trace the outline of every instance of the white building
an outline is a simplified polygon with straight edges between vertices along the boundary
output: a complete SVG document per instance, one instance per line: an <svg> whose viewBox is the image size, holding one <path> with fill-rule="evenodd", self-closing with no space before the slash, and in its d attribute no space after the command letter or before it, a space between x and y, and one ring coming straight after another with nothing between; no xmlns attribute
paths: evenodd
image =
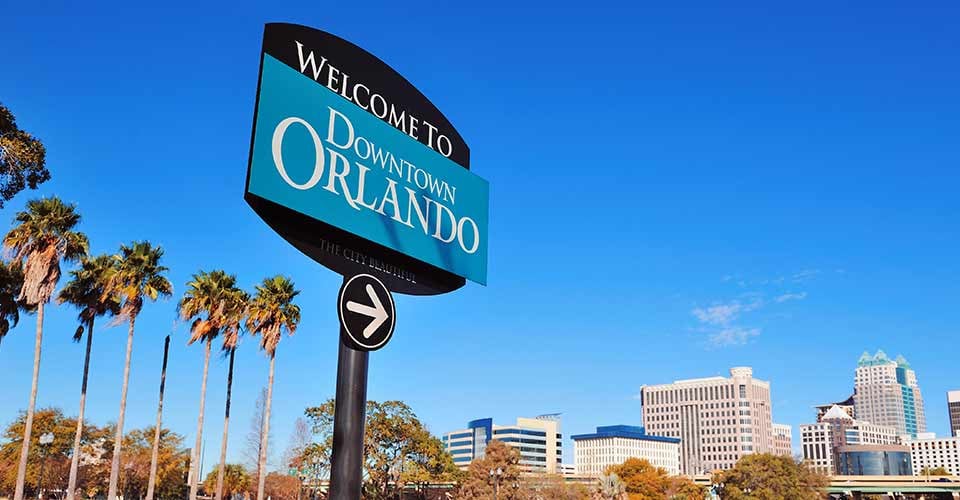
<svg viewBox="0 0 960 500"><path fill-rule="evenodd" d="M841 447L852 445L892 445L901 443L897 431L893 427L876 425L854 419L841 407L835 405L821 417L821 421L815 424L804 424L800 426L803 461L814 469L826 474L836 474L838 470L839 452Z"/></svg>
<svg viewBox="0 0 960 500"><path fill-rule="evenodd" d="M731 368L729 378L715 377L677 381L671 384L645 386L641 387L643 426L649 434L681 439L681 472L691 475L732 468L742 456L754 453L770 453L774 452L770 391L770 382L754 379L750 367Z"/></svg>
<svg viewBox="0 0 960 500"><path fill-rule="evenodd" d="M469 422L467 428L446 433L441 438L446 450L452 455L455 464L462 469L466 469L474 458L483 458L488 442L495 439L517 449L521 454L520 467L526 473L560 473L562 461L562 436L560 432L560 420L558 415L544 415L534 418L518 418L515 426L506 426L494 425L491 418L480 419Z"/></svg>
<svg viewBox="0 0 960 500"><path fill-rule="evenodd" d="M772 442L774 454L782 456L792 456L792 429L791 425L774 423L772 426L773 434Z"/></svg>
<svg viewBox="0 0 960 500"><path fill-rule="evenodd" d="M941 467L945 469L953 476L960 476L960 437L937 438L931 433L927 433L905 443L910 446L914 475L920 475L924 469L933 469Z"/></svg>
<svg viewBox="0 0 960 500"><path fill-rule="evenodd" d="M864 353L859 360L855 376L855 391L854 398L856 419L895 428L900 435L909 435L914 437L927 431L922 397L915 373L903 357L899 356L894 360L889 359L883 351L878 351L874 356Z"/></svg>
<svg viewBox="0 0 960 500"><path fill-rule="evenodd" d="M578 475L587 475L600 476L608 466L621 464L629 458L647 459L652 465L665 469L670 475L678 475L680 467L680 439L645 434L644 428L635 426L618 425L614 426L597 427L596 433L571 436L574 443L574 452L576 471Z"/></svg>

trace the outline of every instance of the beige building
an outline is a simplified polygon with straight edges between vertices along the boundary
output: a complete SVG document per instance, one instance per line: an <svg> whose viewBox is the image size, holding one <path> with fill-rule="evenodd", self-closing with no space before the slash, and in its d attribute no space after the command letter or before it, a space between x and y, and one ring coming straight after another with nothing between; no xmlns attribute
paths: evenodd
<svg viewBox="0 0 960 500"><path fill-rule="evenodd" d="M922 475L927 470L941 467L945 469L953 476L960 476L960 437L936 438L931 432L905 443L910 447L914 475Z"/></svg>
<svg viewBox="0 0 960 500"><path fill-rule="evenodd" d="M820 417L820 422L813 424L804 424L800 426L801 440L801 447L804 463L818 471L827 474L838 474L840 448L850 445L877 446L900 444L900 438L893 427L876 425L853 419L843 407L836 405Z"/></svg>
<svg viewBox="0 0 960 500"><path fill-rule="evenodd" d="M790 425L773 423L772 427L773 431L772 443L773 447L773 453L777 455L790 457L793 455L792 448L792 429Z"/></svg>
<svg viewBox="0 0 960 500"><path fill-rule="evenodd" d="M553 474L562 472L562 435L560 431L560 419L557 413L530 418L517 418L515 425L494 425L492 418L484 418L469 422L466 428L446 433L441 438L445 448L451 455L455 464L461 469L466 469L472 460L484 457L486 448L491 440L498 440L518 450L520 454L519 466L524 473L546 473Z"/></svg>
<svg viewBox="0 0 960 500"><path fill-rule="evenodd" d="M919 434L926 432L926 425L923 402L916 375L902 355L891 361L882 350L871 356L865 352L859 360L855 376L855 391L854 398L856 419L895 428L900 435L908 435L915 437Z"/></svg>
<svg viewBox="0 0 960 500"><path fill-rule="evenodd" d="M574 452L577 475L601 476L607 467L624 463L629 458L645 459L656 467L663 468L670 475L679 475L680 457L679 446L681 441L676 438L648 435L642 427L619 425L613 426L598 427L595 433L570 436L574 443Z"/></svg>
<svg viewBox="0 0 960 500"><path fill-rule="evenodd" d="M773 427L771 411L770 383L753 378L752 369L747 366L730 369L730 378L715 377L677 381L671 384L645 386L641 388L643 425L649 434L680 439L681 472L685 474L697 474L732 468L741 457L750 453L773 453Z"/></svg>

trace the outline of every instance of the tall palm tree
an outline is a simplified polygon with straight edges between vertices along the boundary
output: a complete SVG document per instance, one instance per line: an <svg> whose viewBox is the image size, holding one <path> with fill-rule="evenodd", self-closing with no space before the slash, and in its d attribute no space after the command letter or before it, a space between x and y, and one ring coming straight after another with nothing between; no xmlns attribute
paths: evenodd
<svg viewBox="0 0 960 500"><path fill-rule="evenodd" d="M226 457L234 365L235 353L238 343L241 325L246 316L250 296L240 288L234 288L226 290L221 314L223 322L223 352L229 356L229 363L227 379L227 389L224 422L221 446L220 463L218 468L215 500L222 500L224 476L226 469Z"/></svg>
<svg viewBox="0 0 960 500"><path fill-rule="evenodd" d="M48 303L61 276L60 261L73 262L87 254L88 240L84 234L74 230L81 219L73 204L66 204L55 197L27 201L26 210L17 213L15 219L16 225L4 236L3 245L12 251L14 260L21 262L24 274L24 281L17 299L24 301L28 306L36 307L37 319L32 386L26 418L17 476L14 499L23 500L26 469L37 393L43 329L44 307Z"/></svg>
<svg viewBox="0 0 960 500"><path fill-rule="evenodd" d="M200 481L199 474L200 450L202 443L202 436L205 406L205 397L212 343L223 328L223 312L228 291L236 287L236 277L221 270L215 270L210 272L202 271L194 275L192 280L187 285L187 289L178 305L179 314L183 320L192 320L190 344L200 341L204 346L204 361L201 385L201 392L195 445L192 451L191 460L190 491L189 496L190 500L196 500Z"/></svg>
<svg viewBox="0 0 960 500"><path fill-rule="evenodd" d="M6 262L0 260L0 342L19 321L21 311L30 311L25 302L18 299L24 280L22 267L19 261Z"/></svg>
<svg viewBox="0 0 960 500"><path fill-rule="evenodd" d="M120 318L126 319L129 325L119 413L117 422L107 499L114 500L117 496L123 430L133 342L136 319L142 309L145 298L154 301L161 297L170 297L174 291L172 285L165 275L168 269L160 264L163 253L162 248L145 241L125 245L121 245L119 254L115 255L116 269L112 274L107 287L108 292L116 295L120 303Z"/></svg>
<svg viewBox="0 0 960 500"><path fill-rule="evenodd" d="M73 341L81 342L86 328L87 335L78 414L67 491L67 500L73 500L76 488L84 414L88 382L88 377L95 319L106 314L116 315L120 314L120 305L115 295L107 293L107 286L112 274L116 269L116 261L109 255L102 255L92 258L84 258L79 269L70 272L72 278L59 293L56 301L61 304L66 303L72 304L80 310L78 317L80 324L74 334Z"/></svg>
<svg viewBox="0 0 960 500"><path fill-rule="evenodd" d="M264 496L267 441L269 428L276 349L285 329L292 336L300 322L300 308L292 302L299 292L289 278L278 275L265 280L256 287L256 293L250 303L246 321L247 330L252 334L260 336L260 347L266 352L270 359L266 404L258 465L258 477L257 500L263 500Z"/></svg>

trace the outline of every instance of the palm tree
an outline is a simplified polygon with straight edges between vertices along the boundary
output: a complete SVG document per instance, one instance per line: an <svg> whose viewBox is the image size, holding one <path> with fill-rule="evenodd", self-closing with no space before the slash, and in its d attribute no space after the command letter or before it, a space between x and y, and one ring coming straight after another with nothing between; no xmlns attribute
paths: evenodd
<svg viewBox="0 0 960 500"><path fill-rule="evenodd" d="M205 350L196 438L196 442L191 454L190 500L196 500L199 484L199 467L205 406L205 397L212 342L218 336L224 325L223 312L228 291L236 288L236 277L221 270L209 272L200 271L187 285L187 289L178 305L178 311L183 320L192 320L190 344L199 341L203 342Z"/></svg>
<svg viewBox="0 0 960 500"><path fill-rule="evenodd" d="M3 245L12 251L14 260L21 262L24 273L24 281L17 299L37 309L37 320L32 385L19 461L14 500L22 500L37 392L43 330L44 308L49 301L61 276L60 261L75 262L86 254L88 247L87 236L74 230L81 219L74 205L66 204L55 197L27 201L26 210L17 213L15 219L16 225L4 236Z"/></svg>
<svg viewBox="0 0 960 500"><path fill-rule="evenodd" d="M267 439L269 432L269 425L276 350L284 329L292 336L300 322L300 308L292 302L300 292L294 289L294 284L289 278L279 275L264 280L261 284L256 286L256 293L249 306L246 322L246 328L251 334L260 336L260 347L266 352L270 359L269 373L266 404L258 465L258 477L257 500L264 500Z"/></svg>
<svg viewBox="0 0 960 500"><path fill-rule="evenodd" d="M20 311L31 311L23 300L17 300L23 285L23 270L19 261L6 262L0 260L0 342L10 330L18 324Z"/></svg>
<svg viewBox="0 0 960 500"><path fill-rule="evenodd" d="M107 284L116 268L116 261L109 255L101 255L96 257L83 259L80 268L70 272L72 278L58 294L57 303L69 303L81 310L78 315L79 325L72 339L78 343L83 337L85 327L87 334L85 356L82 376L81 393L68 483L67 500L73 500L76 488L85 405L87 391L89 367L95 318L106 314L117 315L120 311L119 303L114 295L107 293Z"/></svg>
<svg viewBox="0 0 960 500"><path fill-rule="evenodd" d="M249 294L238 288L233 288L225 291L223 306L221 312L223 323L223 351L229 355L229 365L227 379L227 390L225 406L225 414L221 447L220 462L217 472L216 494L215 499L221 500L224 486L224 474L227 469L226 458L232 387L235 353L238 343L241 325L245 318L249 301Z"/></svg>
<svg viewBox="0 0 960 500"><path fill-rule="evenodd" d="M120 465L121 448L129 378L135 323L144 303L145 298L154 301L161 297L170 297L174 289L165 274L169 269L159 264L164 252L160 246L155 247L147 241L143 241L121 246L119 254L115 255L116 269L112 274L107 287L108 292L116 295L120 303L120 318L127 319L129 323L124 372L119 413L117 422L107 499L116 500Z"/></svg>

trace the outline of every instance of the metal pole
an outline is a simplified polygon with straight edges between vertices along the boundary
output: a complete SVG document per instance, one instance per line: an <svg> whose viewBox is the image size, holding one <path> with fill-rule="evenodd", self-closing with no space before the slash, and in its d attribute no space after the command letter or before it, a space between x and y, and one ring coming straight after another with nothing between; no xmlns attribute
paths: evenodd
<svg viewBox="0 0 960 500"><path fill-rule="evenodd" d="M339 349L334 422L334 428L329 500L359 500L362 489L363 444L368 368L368 352L355 350L345 345L341 337Z"/></svg>
<svg viewBox="0 0 960 500"><path fill-rule="evenodd" d="M43 496L43 491L42 487L44 471L46 462L47 455L48 445L43 447L44 452L43 455L41 465L39 473L37 499L42 500Z"/></svg>

